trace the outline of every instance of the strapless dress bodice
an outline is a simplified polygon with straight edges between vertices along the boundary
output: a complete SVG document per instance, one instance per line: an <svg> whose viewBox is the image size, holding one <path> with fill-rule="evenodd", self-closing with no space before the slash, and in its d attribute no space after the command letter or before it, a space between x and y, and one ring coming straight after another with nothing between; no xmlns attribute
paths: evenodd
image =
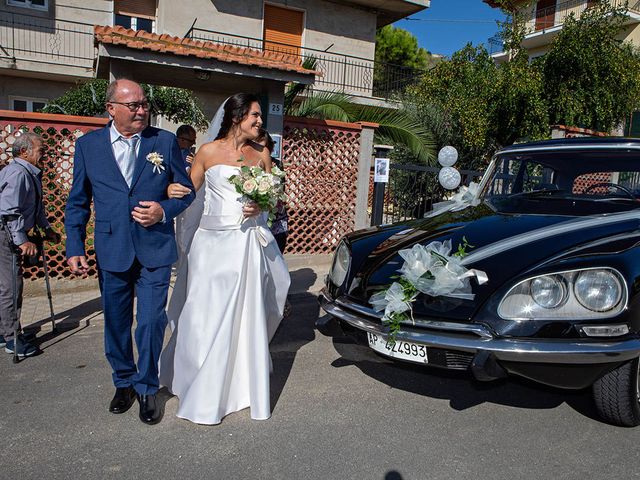
<svg viewBox="0 0 640 480"><path fill-rule="evenodd" d="M242 213L243 204L241 195L235 190L235 186L229 182L229 177L240 172L240 167L222 164L218 164L208 168L205 172L205 192L204 215L232 215L239 217Z"/></svg>

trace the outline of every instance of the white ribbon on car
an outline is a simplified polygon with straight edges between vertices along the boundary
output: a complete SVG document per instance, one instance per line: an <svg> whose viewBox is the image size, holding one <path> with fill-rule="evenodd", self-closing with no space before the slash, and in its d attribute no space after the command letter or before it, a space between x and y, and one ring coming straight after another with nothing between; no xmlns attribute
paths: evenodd
<svg viewBox="0 0 640 480"><path fill-rule="evenodd" d="M475 296L472 292L468 279L475 277L480 286L488 281L488 275L483 271L472 269L468 269L462 265L462 258L450 254L452 247L451 239L444 242L435 241L425 246L418 244L409 249L399 250L399 254L405 261L399 272L408 281L420 292L433 297L443 296L473 300ZM431 275L425 275L428 271Z"/></svg>
<svg viewBox="0 0 640 480"><path fill-rule="evenodd" d="M479 183L471 182L469 186L461 186L458 192L452 196L449 200L434 204L432 210L428 213L424 215L424 218L429 218L451 211L459 211L471 206L476 206L480 203L479 194Z"/></svg>

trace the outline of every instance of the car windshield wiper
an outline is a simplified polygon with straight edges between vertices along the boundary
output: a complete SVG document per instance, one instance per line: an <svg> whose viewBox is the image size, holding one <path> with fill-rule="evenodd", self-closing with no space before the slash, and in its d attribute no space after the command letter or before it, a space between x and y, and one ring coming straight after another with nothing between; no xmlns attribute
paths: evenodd
<svg viewBox="0 0 640 480"><path fill-rule="evenodd" d="M554 195L560 193L564 193L567 191L560 189L542 189L526 192L522 192L510 195L509 197L532 197L546 195Z"/></svg>

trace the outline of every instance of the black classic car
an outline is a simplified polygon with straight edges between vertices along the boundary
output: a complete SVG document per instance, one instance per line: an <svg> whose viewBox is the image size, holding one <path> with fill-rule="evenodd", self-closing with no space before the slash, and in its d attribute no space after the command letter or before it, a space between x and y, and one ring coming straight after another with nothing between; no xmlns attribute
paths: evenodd
<svg viewBox="0 0 640 480"><path fill-rule="evenodd" d="M598 412L609 423L626 426L640 425L639 357L640 353L640 145L640 140L617 138L596 139L586 138L554 140L510 146L495 154L480 183L467 192L466 200L436 206L436 211L424 218L352 232L342 239L334 255L333 264L318 301L328 314L317 322L321 331L351 335L382 355L404 361L457 370L470 370L477 380L491 380L513 374L556 387L575 389L591 387ZM488 281L467 280L473 297L418 294L412 303L411 318L405 318L391 337L388 323L382 321L383 313L372 308L371 297L392 284L404 262L399 253L418 245L428 245L449 240L452 246L468 245L460 264L485 273Z"/></svg>

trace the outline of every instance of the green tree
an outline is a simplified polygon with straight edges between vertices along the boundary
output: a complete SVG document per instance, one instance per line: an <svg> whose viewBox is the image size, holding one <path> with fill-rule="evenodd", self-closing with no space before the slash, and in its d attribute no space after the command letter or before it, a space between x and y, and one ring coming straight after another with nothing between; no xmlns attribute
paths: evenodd
<svg viewBox="0 0 640 480"><path fill-rule="evenodd" d="M490 134L493 117L492 110L494 106L492 102L497 68L492 59L483 47L474 47L469 44L453 55L451 60L442 62L424 76L420 84L413 90L414 96L407 99L423 108L428 108L444 119L447 129L447 137L460 152L462 159L467 160L467 166L472 167L475 159L483 159L486 155L486 151L495 148ZM425 117L425 123L429 124L430 119Z"/></svg>
<svg viewBox="0 0 640 480"><path fill-rule="evenodd" d="M188 90L178 88L141 84L151 104L151 112L176 123L185 123L193 125L196 129L207 129L208 122L194 94ZM105 113L105 95L108 84L107 80L98 79L78 85L61 96L48 103L42 112L84 116L95 116Z"/></svg>
<svg viewBox="0 0 640 480"><path fill-rule="evenodd" d="M494 128L492 132L496 145L500 147L510 145L518 141L545 139L549 134L549 127L547 105L544 98L543 78L541 70L537 64L530 64L527 52L522 49L513 50L511 60L498 66L495 88L493 92L493 108L492 115Z"/></svg>
<svg viewBox="0 0 640 480"><path fill-rule="evenodd" d="M305 84L293 82L289 82L286 87L283 106L285 114L293 109L300 96L304 93L308 86ZM316 70L317 64L317 58L313 56L306 56L302 63L302 67L308 70Z"/></svg>
<svg viewBox="0 0 640 480"><path fill-rule="evenodd" d="M375 61L390 64L420 69L426 69L429 63L429 52L423 48L419 47L416 37L406 30L389 25L379 28L376 34L376 38Z"/></svg>
<svg viewBox="0 0 640 480"><path fill-rule="evenodd" d="M603 1L584 11L579 18L570 15L543 60L544 89L551 123L583 127L604 131L609 131L640 106L640 54L630 42L618 40L625 27L627 16L625 7L614 8L609 2Z"/></svg>
<svg viewBox="0 0 640 480"><path fill-rule="evenodd" d="M374 92L386 97L390 92L402 90L412 82L414 78L419 76L420 71L429 68L431 56L427 50L418 46L418 42L415 36L406 30L388 25L379 29L376 33L375 66L374 71Z"/></svg>
<svg viewBox="0 0 640 480"><path fill-rule="evenodd" d="M481 169L496 149L523 139L543 139L548 133L546 108L543 98L542 77L538 67L530 64L525 52L516 51L510 61L497 65L483 46L475 47L469 44L454 54L450 60L442 61L424 75L419 85L409 90L403 99L407 109L413 112L414 117L423 119L423 123L434 135L438 148L448 144L455 146L460 154L460 164L462 168Z"/></svg>

